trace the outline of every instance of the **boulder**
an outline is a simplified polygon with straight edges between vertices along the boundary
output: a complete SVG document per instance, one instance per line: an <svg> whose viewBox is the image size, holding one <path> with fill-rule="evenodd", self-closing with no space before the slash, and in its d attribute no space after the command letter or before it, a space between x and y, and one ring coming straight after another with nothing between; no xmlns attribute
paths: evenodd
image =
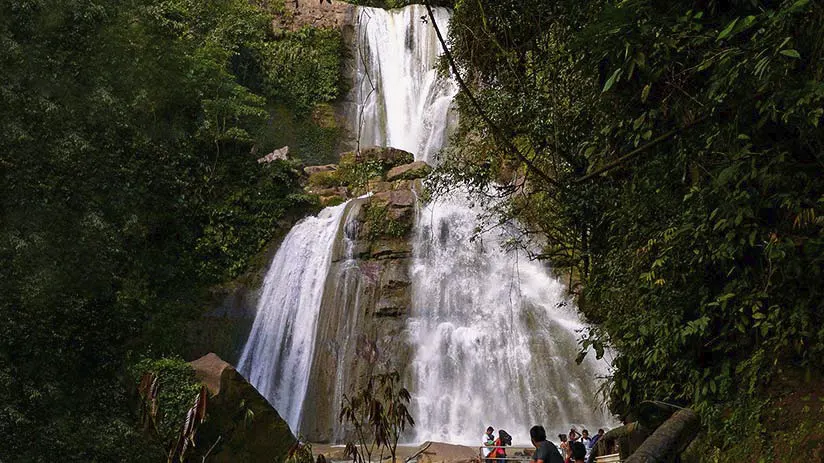
<svg viewBox="0 0 824 463"><path fill-rule="evenodd" d="M210 391L215 391L207 403L207 418L199 428L196 438L194 461L199 461L208 453L208 461L216 463L243 461L248 462L281 462L285 460L289 451L297 442L288 425L262 395L233 367L211 353L191 363L198 377L206 384Z"/></svg>
<svg viewBox="0 0 824 463"><path fill-rule="evenodd" d="M284 146L284 147L277 149L262 157L256 160L260 164L267 163L267 164L272 162L275 160L286 160L289 152L289 146Z"/></svg>
<svg viewBox="0 0 824 463"><path fill-rule="evenodd" d="M211 352L189 363L195 371L195 377L205 385L206 385L211 395L217 395L220 391L220 380L224 369L231 368L230 364L222 360L219 356Z"/></svg>
<svg viewBox="0 0 824 463"><path fill-rule="evenodd" d="M410 190L391 190L377 193L372 196L372 203L379 206L387 206L390 208L406 208L413 207L416 202L416 195Z"/></svg>
<svg viewBox="0 0 824 463"><path fill-rule="evenodd" d="M404 180L411 180L425 177L431 173L432 169L429 165L422 161L416 161L411 163L397 166L390 169L387 175L387 181Z"/></svg>
<svg viewBox="0 0 824 463"><path fill-rule="evenodd" d="M373 193L381 193L391 191L394 189L394 185L392 182L388 182L378 179L373 179L368 182L367 186L367 190Z"/></svg>

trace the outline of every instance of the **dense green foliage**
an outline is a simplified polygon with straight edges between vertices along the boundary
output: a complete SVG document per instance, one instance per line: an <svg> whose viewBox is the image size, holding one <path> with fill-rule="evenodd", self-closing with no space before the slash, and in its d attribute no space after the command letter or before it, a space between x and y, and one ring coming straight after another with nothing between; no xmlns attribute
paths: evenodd
<svg viewBox="0 0 824 463"><path fill-rule="evenodd" d="M158 435L163 442L172 444L178 437L187 412L193 405L201 388L201 383L196 379L194 369L190 364L179 358L162 358L157 360L151 359L145 359L132 366L130 370L131 377L135 379L140 378L148 372L157 375L158 387L157 403L158 403L156 422Z"/></svg>
<svg viewBox="0 0 824 463"><path fill-rule="evenodd" d="M209 286L239 275L275 232L318 206L315 198L302 194L299 165L282 161L260 166L255 159L277 147L272 133L283 129L276 119L311 125L307 109L336 97L339 39L327 33L303 32L274 37L268 14L245 0L134 0L123 2L88 0L0 1L0 312L0 423L1 461L156 461L163 447L148 447L134 427L133 405L123 379L129 351L152 356L181 353L186 323L201 313ZM306 87L318 74L323 76L322 86ZM306 53L305 39L318 51ZM289 63L271 62L289 55Z"/></svg>
<svg viewBox="0 0 824 463"><path fill-rule="evenodd" d="M598 326L586 335L582 346L600 355L607 346L616 349L615 370L607 389L612 410L623 415L645 398L694 406L719 446L747 432L758 432L768 385L788 370L820 371L824 365L824 288L821 284L824 252L824 32L824 4L814 0L756 1L745 0L547 2L531 0L517 2L464 0L457 2L452 28L453 52L479 104L464 92L459 98L462 111L462 142L446 155L448 175L481 189L496 181L507 185L498 191L511 198L499 213L519 219L528 233L545 233L550 244L541 256L572 276L582 310Z"/></svg>
<svg viewBox="0 0 824 463"><path fill-rule="evenodd" d="M286 34L279 40L265 43L262 48L264 59L264 86L266 94L274 100L288 103L302 112L309 112L318 102L334 100L340 94L340 62L344 49L341 34L336 30L307 27L296 32Z"/></svg>

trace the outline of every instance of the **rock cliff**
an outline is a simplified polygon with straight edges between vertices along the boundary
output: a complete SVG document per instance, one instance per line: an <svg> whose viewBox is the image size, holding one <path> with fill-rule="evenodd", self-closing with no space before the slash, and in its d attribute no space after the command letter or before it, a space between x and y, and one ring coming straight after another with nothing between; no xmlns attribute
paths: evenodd
<svg viewBox="0 0 824 463"><path fill-rule="evenodd" d="M421 190L421 178L430 171L424 163L411 163L411 154L390 148L369 148L357 154L357 161L352 160L354 153L343 154L341 166L333 171L340 177L354 179L354 183L340 183L337 189L345 198L368 190L372 194L350 201L345 216L344 225L336 242L331 268L327 279L318 328L315 352L301 431L314 442L336 441L346 437L338 422L339 407L343 394L356 390L365 374L372 370L383 371L397 370L403 375L410 353L403 331L411 300L409 271L412 257L411 238L416 212L417 193ZM407 174L391 176L390 172L400 169ZM320 170L315 175L328 175L330 170ZM352 175L352 169L360 172Z"/></svg>

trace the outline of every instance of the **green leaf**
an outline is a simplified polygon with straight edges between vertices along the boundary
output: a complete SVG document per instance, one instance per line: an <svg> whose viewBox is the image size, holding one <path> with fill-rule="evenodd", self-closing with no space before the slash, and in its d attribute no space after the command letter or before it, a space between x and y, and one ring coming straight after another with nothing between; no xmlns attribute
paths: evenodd
<svg viewBox="0 0 824 463"><path fill-rule="evenodd" d="M809 0L797 0L789 9L790 12L795 13L801 11L809 2Z"/></svg>
<svg viewBox="0 0 824 463"><path fill-rule="evenodd" d="M739 19L740 18L736 18L727 25L724 30L721 31L718 36L716 40L721 40L729 36L735 27Z"/></svg>
<svg viewBox="0 0 824 463"><path fill-rule="evenodd" d="M800 59L801 57L798 51L794 49L786 49L780 51L780 54L793 58Z"/></svg>
<svg viewBox="0 0 824 463"><path fill-rule="evenodd" d="M647 84L643 89L641 95L641 100L642 102L646 102L651 88L651 84Z"/></svg>
<svg viewBox="0 0 824 463"><path fill-rule="evenodd" d="M606 92L613 86L616 81L616 80L620 75L622 70L619 67L606 82L602 90L602 94Z"/></svg>

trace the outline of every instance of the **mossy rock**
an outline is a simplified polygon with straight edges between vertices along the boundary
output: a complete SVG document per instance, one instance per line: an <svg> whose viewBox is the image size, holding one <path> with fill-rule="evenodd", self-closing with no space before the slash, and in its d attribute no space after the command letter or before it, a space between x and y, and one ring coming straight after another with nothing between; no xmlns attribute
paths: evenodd
<svg viewBox="0 0 824 463"><path fill-rule="evenodd" d="M342 184L347 186L356 195L366 192L370 183L374 184L383 181L390 170L397 166L411 163L414 159L413 155L405 151L389 147L370 147L358 151L354 151L341 154L338 171Z"/></svg>
<svg viewBox="0 0 824 463"><path fill-rule="evenodd" d="M360 149L360 152L354 151L341 154L341 158L340 162L341 166L348 164L361 163L371 161L377 161L388 169L398 166L414 162L414 155L406 151L390 147L383 147L374 146Z"/></svg>
<svg viewBox="0 0 824 463"><path fill-rule="evenodd" d="M341 176L340 171L321 171L310 174L308 181L308 183L311 187L328 188L341 186L345 184Z"/></svg>
<svg viewBox="0 0 824 463"><path fill-rule="evenodd" d="M418 161L394 167L388 171L386 177L388 181L405 180L412 180L426 177L431 173L432 169L429 165L422 161Z"/></svg>

